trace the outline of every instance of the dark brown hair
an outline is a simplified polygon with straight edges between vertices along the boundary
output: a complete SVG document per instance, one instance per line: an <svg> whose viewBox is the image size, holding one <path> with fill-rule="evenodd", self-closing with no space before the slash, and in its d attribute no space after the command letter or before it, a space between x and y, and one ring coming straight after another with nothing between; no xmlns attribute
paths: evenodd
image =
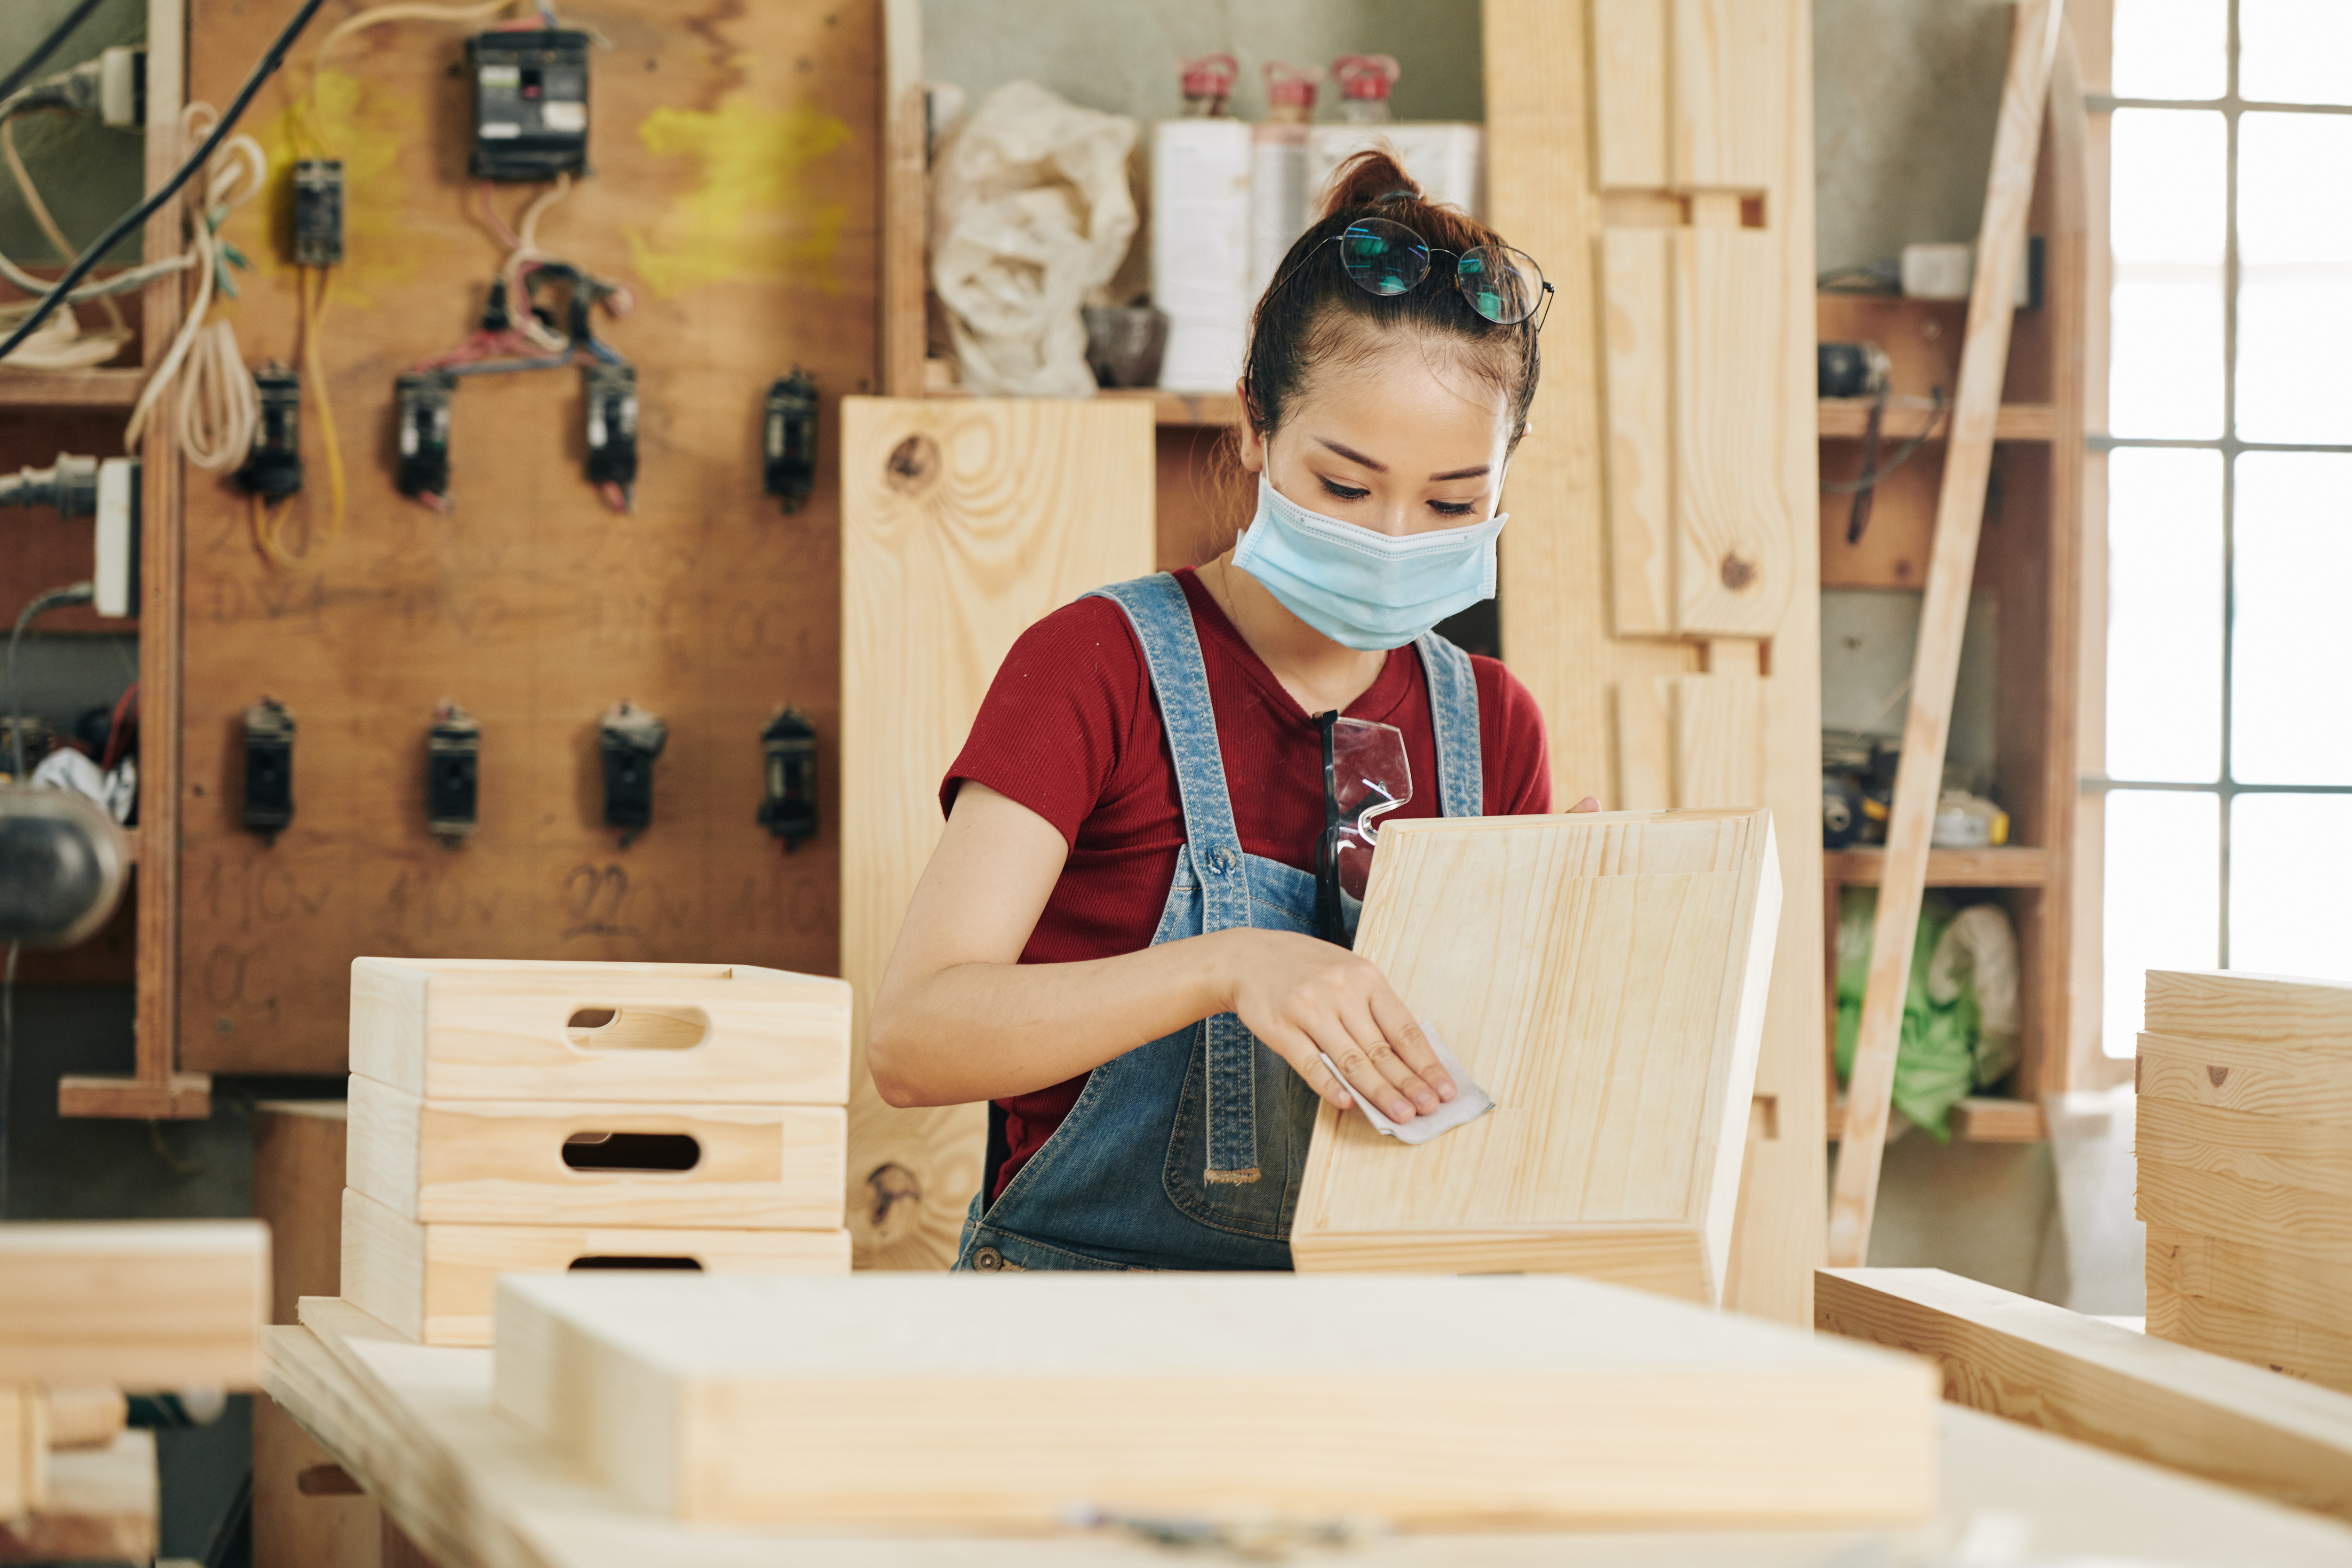
<svg viewBox="0 0 2352 1568"><path fill-rule="evenodd" d="M1294 243L1254 313L1244 372L1244 415L1262 435L1272 436L1318 371L1368 361L1401 332L1454 350L1458 364L1503 393L1514 447L1526 423L1539 371L1535 319L1501 326L1478 315L1454 284L1453 259L1479 246L1505 244L1494 231L1453 206L1429 202L1390 151L1373 148L1350 156L1332 175L1321 216ZM1389 219L1418 233L1433 250L1431 271L1416 287L1398 296L1377 296L1349 279L1335 240L1353 223L1370 216Z"/></svg>

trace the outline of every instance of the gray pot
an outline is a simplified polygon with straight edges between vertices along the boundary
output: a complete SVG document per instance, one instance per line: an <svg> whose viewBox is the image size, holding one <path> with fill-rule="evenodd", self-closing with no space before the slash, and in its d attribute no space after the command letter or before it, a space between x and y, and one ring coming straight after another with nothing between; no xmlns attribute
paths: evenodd
<svg viewBox="0 0 2352 1568"><path fill-rule="evenodd" d="M1083 307L1082 315L1087 335L1087 360L1100 386L1107 388L1151 387L1158 383L1168 332L1169 319L1163 311L1149 305L1123 307Z"/></svg>

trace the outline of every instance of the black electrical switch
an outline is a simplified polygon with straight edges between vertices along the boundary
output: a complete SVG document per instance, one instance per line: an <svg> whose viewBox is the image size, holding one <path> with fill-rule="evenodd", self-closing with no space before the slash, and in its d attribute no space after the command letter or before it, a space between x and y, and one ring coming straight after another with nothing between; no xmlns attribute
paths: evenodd
<svg viewBox="0 0 2352 1568"><path fill-rule="evenodd" d="M300 490L302 482L299 428L300 379L294 368L272 361L253 373L259 408L247 459L234 476L240 486L274 506Z"/></svg>
<svg viewBox="0 0 2352 1568"><path fill-rule="evenodd" d="M446 699L436 706L427 740L426 808L428 831L446 847L455 848L473 834L478 823L478 779L480 737L479 724L454 701Z"/></svg>
<svg viewBox="0 0 2352 1568"><path fill-rule="evenodd" d="M457 385L456 377L446 371L433 370L404 373L396 380L397 460L395 482L398 492L440 511L447 511L450 474L448 449L451 418L450 400Z"/></svg>
<svg viewBox="0 0 2352 1568"><path fill-rule="evenodd" d="M774 381L766 396L763 448L764 493L781 498L783 514L792 516L812 493L814 481L818 423L818 402L816 384L796 365L791 375Z"/></svg>
<svg viewBox="0 0 2352 1568"><path fill-rule="evenodd" d="M788 852L816 833L818 826L816 735L813 727L796 710L787 707L779 711L761 734L764 769L763 797L756 820L772 837L782 840Z"/></svg>
<svg viewBox="0 0 2352 1568"><path fill-rule="evenodd" d="M294 163L292 181L293 209L292 243L293 259L298 267L328 267L341 264L344 256L343 166L340 160L300 160Z"/></svg>
<svg viewBox="0 0 2352 1568"><path fill-rule="evenodd" d="M468 167L469 177L503 182L546 182L563 174L587 174L589 34L553 28L524 28L479 34L467 41L467 68L473 82L474 139Z"/></svg>
<svg viewBox="0 0 2352 1568"><path fill-rule="evenodd" d="M651 822L653 764L666 744L667 727L662 720L625 699L607 710L599 723L599 737L604 789L604 825L620 829L624 847Z"/></svg>
<svg viewBox="0 0 2352 1568"><path fill-rule="evenodd" d="M621 510L627 510L629 496L637 475L637 428L638 408L635 371L628 365L592 360L583 369L586 455L585 472L591 485L614 487L619 494Z"/></svg>
<svg viewBox="0 0 2352 1568"><path fill-rule="evenodd" d="M241 820L243 827L262 836L265 843L273 844L277 835L290 823L294 813L291 777L295 720L289 709L268 695L243 712L243 731L245 759L244 797Z"/></svg>

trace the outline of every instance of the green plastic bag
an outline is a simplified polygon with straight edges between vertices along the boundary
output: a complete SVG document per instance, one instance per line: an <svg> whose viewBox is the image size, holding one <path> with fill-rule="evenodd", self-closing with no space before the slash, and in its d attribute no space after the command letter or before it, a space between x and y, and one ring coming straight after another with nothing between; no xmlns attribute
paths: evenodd
<svg viewBox="0 0 2352 1568"><path fill-rule="evenodd" d="M1972 1090L1976 1069L1974 1047L1979 1029L1978 1005L1973 987L1962 987L1953 1003L1939 1006L1929 999L1927 979L1930 960L1944 929L1957 913L1948 899L1931 892L1924 897L1906 993L1892 1096L1894 1107L1940 1142L1950 1141L1949 1109ZM1837 935L1836 1066L1841 1085L1850 1080L1871 957L1877 890L1867 886L1843 889Z"/></svg>

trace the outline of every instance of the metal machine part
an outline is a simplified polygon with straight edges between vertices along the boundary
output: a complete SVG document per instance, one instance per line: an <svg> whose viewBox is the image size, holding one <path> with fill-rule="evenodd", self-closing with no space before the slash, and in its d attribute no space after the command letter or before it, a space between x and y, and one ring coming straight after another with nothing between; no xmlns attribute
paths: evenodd
<svg viewBox="0 0 2352 1568"><path fill-rule="evenodd" d="M478 793L480 727L457 702L446 699L436 706L427 740L426 810L428 831L446 847L456 848L472 835L478 825Z"/></svg>
<svg viewBox="0 0 2352 1568"><path fill-rule="evenodd" d="M817 798L817 739L814 728L797 710L788 707L779 710L761 734L764 773L763 797L756 819L771 835L782 841L788 852L816 833L819 823Z"/></svg>
<svg viewBox="0 0 2352 1568"><path fill-rule="evenodd" d="M1891 375L1891 359L1878 344L1869 342L1821 342L1817 347L1817 396L1823 398L1853 398L1876 395L1887 389Z"/></svg>
<svg viewBox="0 0 2352 1568"><path fill-rule="evenodd" d="M244 776L241 823L247 830L260 834L267 844L274 844L276 836L289 824L295 812L292 792L292 754L296 726L292 713L273 698L266 695L243 714Z"/></svg>
<svg viewBox="0 0 2352 1568"><path fill-rule="evenodd" d="M123 833L100 808L82 796L67 790L0 788L0 943L21 942L36 947L68 947L94 935L113 914L127 883L130 858Z"/></svg>

